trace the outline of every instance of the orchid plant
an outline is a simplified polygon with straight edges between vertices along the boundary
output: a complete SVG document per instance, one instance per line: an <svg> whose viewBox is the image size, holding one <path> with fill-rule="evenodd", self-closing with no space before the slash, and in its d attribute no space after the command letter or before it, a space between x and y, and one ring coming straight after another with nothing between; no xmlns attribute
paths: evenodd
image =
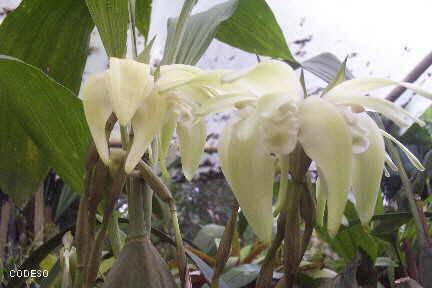
<svg viewBox="0 0 432 288"><path fill-rule="evenodd" d="M370 92L387 86L400 85L410 89L423 96L432 98L432 94L412 84L377 78L362 78L342 82L318 97L307 97L301 84L292 68L286 63L274 60L262 62L250 68L239 71L218 70L205 72L193 66L181 65L167 65L159 67L158 77L153 76L149 65L130 60L111 58L110 70L89 78L84 87L84 108L91 132L100 156L106 165L110 165L108 142L105 132L106 122L113 111L122 126L132 125L133 138L124 167L127 174L132 172L155 138L159 138L166 150L167 142L176 126L179 139L183 169L187 179L191 179L198 165L204 146L206 134L204 117L209 114L231 108L237 109L231 120L226 124L219 141L220 162L222 170L239 202L241 208L257 236L264 242L270 242L272 238L273 216L273 188L277 163L281 170L281 184L286 183L289 177L289 166L297 163L289 163L289 156L299 144L309 158L314 161L318 170L317 190L318 222L322 223L326 204L328 209L327 227L330 234L335 236L341 223L346 202L350 192L354 193L358 213L362 223L367 226L373 214L385 163L392 169L394 165L386 153L383 137L387 137L399 145L418 170L423 170L421 163L401 144L378 126L366 111L378 112L402 127L409 125L410 121L423 122L411 115L398 105L383 99L365 95ZM280 189L280 195L290 192L285 184Z"/></svg>

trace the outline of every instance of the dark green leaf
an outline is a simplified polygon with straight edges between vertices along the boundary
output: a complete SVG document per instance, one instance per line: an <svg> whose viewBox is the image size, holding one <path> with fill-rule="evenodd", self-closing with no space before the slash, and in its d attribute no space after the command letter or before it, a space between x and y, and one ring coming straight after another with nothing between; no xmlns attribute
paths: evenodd
<svg viewBox="0 0 432 288"><path fill-rule="evenodd" d="M337 57L330 53L322 53L303 62L301 65L304 69L316 75L316 76L329 83L336 78L341 67L342 63ZM353 78L353 76L347 69L345 72L345 77L347 80Z"/></svg>
<svg viewBox="0 0 432 288"><path fill-rule="evenodd" d="M148 42L148 34L150 26L151 15L152 7L152 0L136 0L136 12L135 10L136 25L140 32L144 35L146 42Z"/></svg>
<svg viewBox="0 0 432 288"><path fill-rule="evenodd" d="M273 12L264 0L239 0L238 6L233 16L222 24L219 29L216 36L217 39L230 45L248 52L260 55L268 56L285 60L292 63L296 63L289 49L282 31L274 16Z"/></svg>
<svg viewBox="0 0 432 288"><path fill-rule="evenodd" d="M90 136L84 115L81 101L69 90L56 82L38 69L17 59L5 56L0 56L0 75L1 99L14 114L19 116L17 120L34 141L37 146L48 159L49 163L75 192L81 192L84 165L84 161L90 141Z"/></svg>
<svg viewBox="0 0 432 288"><path fill-rule="evenodd" d="M93 24L84 1L68 0L24 0L19 7L7 16L0 27L0 54L6 54L23 60L38 67L62 84L77 93L79 89L88 51L88 43ZM36 191L48 169L48 163L27 133L20 125L11 109L7 106L5 99L11 95L5 95L5 89L0 89L0 110L1 115L0 126L0 143L2 143L0 150L0 188L6 193L10 195L16 204L21 205Z"/></svg>
<svg viewBox="0 0 432 288"><path fill-rule="evenodd" d="M216 245L215 239L221 239L225 228L226 227L214 224L208 224L204 226L203 226L199 232L198 232L193 241L194 244L200 249L206 253L211 255L215 253L217 248Z"/></svg>
<svg viewBox="0 0 432 288"><path fill-rule="evenodd" d="M126 52L127 29L128 25L128 0L86 0L87 5L94 22L96 25L101 38L108 55L115 57L123 57Z"/></svg>
<svg viewBox="0 0 432 288"><path fill-rule="evenodd" d="M228 284L230 288L240 288L245 287L254 281L258 276L262 265L254 264L245 264L237 266L230 269L220 277Z"/></svg>
<svg viewBox="0 0 432 288"><path fill-rule="evenodd" d="M59 219L67 209L71 206L74 201L78 199L78 196L71 190L70 186L64 184L61 190L60 197L58 201L55 213L54 222L58 221Z"/></svg>
<svg viewBox="0 0 432 288"><path fill-rule="evenodd" d="M185 250L185 251L187 255L199 269L209 284L211 282L213 275L213 269L198 256L188 249ZM220 279L219 288L230 288L224 281L223 279Z"/></svg>
<svg viewBox="0 0 432 288"><path fill-rule="evenodd" d="M23 207L27 201L36 192L37 188L41 183L43 178L48 173L48 165L31 139L27 135L18 122L14 118L14 114L7 108L1 88L0 91L0 164L0 187L3 192L9 195L14 203L19 207Z"/></svg>
<svg viewBox="0 0 432 288"><path fill-rule="evenodd" d="M354 223L356 224L351 224L347 227L341 227L334 239L329 236L325 228L318 229L320 234L329 245L333 248L335 252L347 262L351 260L357 253L359 248L363 249L373 260L378 256L379 241L375 238L367 233L358 221L358 216L355 210L355 208L352 202L348 201L344 214L347 218L349 223Z"/></svg>
<svg viewBox="0 0 432 288"><path fill-rule="evenodd" d="M88 46L90 34L94 26L84 1L70 0L24 0L16 10L5 19L0 27L0 54L13 56L39 68L63 85L77 93L81 84L81 78L85 65L88 52Z"/></svg>
<svg viewBox="0 0 432 288"><path fill-rule="evenodd" d="M194 15L190 16L186 24L186 28L180 43L178 45L178 52L175 59L175 63L180 63L193 65L197 63L208 47L213 39L220 24L230 18L236 9L238 1L236 0L232 0L221 4L216 5L208 10ZM169 19L168 24L167 49L175 44L175 31L177 24L177 19Z"/></svg>

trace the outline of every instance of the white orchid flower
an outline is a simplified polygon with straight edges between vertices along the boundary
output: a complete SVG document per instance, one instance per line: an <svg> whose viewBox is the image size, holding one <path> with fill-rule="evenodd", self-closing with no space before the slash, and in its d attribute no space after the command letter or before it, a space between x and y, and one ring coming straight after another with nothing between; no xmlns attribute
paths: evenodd
<svg viewBox="0 0 432 288"><path fill-rule="evenodd" d="M183 169L186 177L190 180L194 174L199 162L205 144L206 130L204 121L200 119L196 120L191 112L198 107L201 102L207 101L210 94L210 88L205 88L206 82L214 80L215 74L207 80L201 78L205 73L197 68L185 65L171 65L161 66L159 72L159 78L155 80L151 73L149 65L126 59L111 58L109 70L89 77L83 87L83 99L84 109L88 124L97 149L102 160L106 165L110 165L110 157L108 141L105 130L106 123L111 114L114 113L122 126L130 125L133 131L133 139L128 152L124 170L128 173L132 172L154 138L160 133L161 137L163 156L166 150L176 127L179 138Z"/></svg>
<svg viewBox="0 0 432 288"><path fill-rule="evenodd" d="M249 96L247 104L241 106L223 130L219 143L219 148L221 167L250 225L261 240L267 242L271 240L272 230L272 191L275 171L274 166L275 159L272 155L283 158L290 154L298 144L302 146L305 152L316 164L319 169L318 198L321 204L327 202L328 210L328 232L335 236L341 223L349 191L354 193L359 216L363 224L367 224L373 214L386 156L383 135L388 137L365 112L366 109L379 112L399 125L407 125L413 117L392 102L364 95L370 91L390 85L402 85L430 98L431 94L412 84L396 82L384 79L357 79L343 82L326 93L322 98L316 97L304 98L301 86L294 72L287 64L276 61L265 61L247 70L228 74L222 77L223 81L241 86ZM242 101L236 94L220 99L212 99L201 107L202 114L227 107L219 103L237 103ZM409 154L410 159L421 170L421 165L413 155Z"/></svg>

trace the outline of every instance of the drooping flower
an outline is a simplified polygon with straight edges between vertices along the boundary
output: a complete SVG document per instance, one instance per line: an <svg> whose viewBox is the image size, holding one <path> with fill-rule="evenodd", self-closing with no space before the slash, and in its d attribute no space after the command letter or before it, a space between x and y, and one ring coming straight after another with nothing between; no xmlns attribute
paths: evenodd
<svg viewBox="0 0 432 288"><path fill-rule="evenodd" d="M335 235L341 223L349 191L354 193L360 218L363 224L367 224L372 216L386 157L382 131L365 111L372 110L382 114L400 126L407 125L411 118L421 123L396 104L379 98L364 95L369 92L390 85L401 85L430 98L431 94L412 84L372 78L350 80L336 86L321 97L304 97L302 88L294 72L287 64L276 61L266 61L244 71L226 74L222 78L222 82L243 87L242 99L237 95L229 95L220 99L212 99L197 112L204 114L235 106L239 108L222 132L219 142L219 151L222 170L252 228L261 240L267 242L271 240L272 224L272 193L275 171L274 167L275 157L282 159L291 153L297 145L301 145L306 154L316 163L319 173L318 190L320 203L327 202L328 212L327 228L331 235ZM420 170L421 166L412 154L408 155ZM246 94L248 102L244 102ZM243 101L244 105L236 105Z"/></svg>
<svg viewBox="0 0 432 288"><path fill-rule="evenodd" d="M204 74L201 70L192 66L182 65L168 65L160 67L158 79L154 79L149 65L126 59L111 58L109 70L90 77L83 86L83 101L86 118L97 149L102 160L106 165L110 165L110 157L108 141L105 130L106 122L113 112L122 126L130 125L133 132L133 139L128 152L124 170L129 173L133 170L157 135L161 134L162 150L166 152L175 127L179 138L183 168L187 178L191 179L198 165L204 147L206 134L205 123L200 118L197 122L192 112L202 102L206 100L211 92L205 88L205 81L186 83L192 79L197 79Z"/></svg>

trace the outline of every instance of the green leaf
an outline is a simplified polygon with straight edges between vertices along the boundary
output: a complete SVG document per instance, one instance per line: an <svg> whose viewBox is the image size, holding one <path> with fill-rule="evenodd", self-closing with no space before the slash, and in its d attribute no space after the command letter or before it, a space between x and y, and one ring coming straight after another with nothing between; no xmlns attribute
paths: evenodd
<svg viewBox="0 0 432 288"><path fill-rule="evenodd" d="M185 0L179 16L176 20L172 18L168 19L168 30L167 39L164 52L164 57L162 61L163 64L168 64L177 63L176 60L178 52L180 49L185 31L187 31L186 26L193 8L196 4L198 0ZM170 26L172 27L170 30Z"/></svg>
<svg viewBox="0 0 432 288"><path fill-rule="evenodd" d="M84 115L81 101L69 90L56 82L38 69L17 59L6 56L0 56L0 74L1 100L15 115L19 115L18 120L20 124L47 158L51 167L77 192L81 191L84 165L84 161L90 141L90 136Z"/></svg>
<svg viewBox="0 0 432 288"><path fill-rule="evenodd" d="M126 46L128 22L128 0L86 0L87 6L100 35L103 43L108 55L114 57L124 57L126 50Z"/></svg>
<svg viewBox="0 0 432 288"><path fill-rule="evenodd" d="M331 83L334 79L338 79L342 76L342 72L345 68L345 64L338 59L337 57L330 53L322 53L307 60L300 64L306 70L312 73L326 82ZM350 71L345 70L344 75L346 80L354 78Z"/></svg>
<svg viewBox="0 0 432 288"><path fill-rule="evenodd" d="M90 34L93 28L93 24L84 1L68 0L59 1L55 0L24 0L19 7L7 16L0 27L0 54L6 54L18 58L38 67L62 84L77 93L79 89L88 51L88 46ZM5 103L6 95L4 89L0 89L0 143L2 143L0 150L0 188L11 197L16 204L21 206L36 190L47 171L49 166L45 158L17 120L15 115Z"/></svg>
<svg viewBox="0 0 432 288"><path fill-rule="evenodd" d="M289 49L282 31L274 16L273 12L264 0L239 0L238 6L233 16L221 25L216 36L217 39L230 45L248 52L271 57L278 58L294 63L296 63Z"/></svg>
<svg viewBox="0 0 432 288"><path fill-rule="evenodd" d="M224 231L224 227L219 225L213 224L208 224L204 226L203 226L199 232L198 232L193 241L194 244L200 249L206 253L211 255L215 253L217 248L216 246L215 239L221 239Z"/></svg>
<svg viewBox="0 0 432 288"><path fill-rule="evenodd" d="M8 108L4 100L2 90L0 90L0 124L0 158L0 187L2 191L10 196L15 205L19 207L23 207L29 198L35 193L43 178L48 173L48 166L43 157L31 139L27 135L19 123L14 119L14 115Z"/></svg>
<svg viewBox="0 0 432 288"><path fill-rule="evenodd" d="M212 282L213 273L213 269L198 256L188 249L185 250L185 251L187 255L198 268L201 272L208 283ZM219 288L230 288L225 282L223 279L220 279L219 286Z"/></svg>
<svg viewBox="0 0 432 288"><path fill-rule="evenodd" d="M323 94L324 94L329 91L337 85L341 83L346 80L347 80L347 75L346 77L347 71L346 66L348 57L347 59L346 57L345 59L340 66L337 72L335 77L326 87L323 92Z"/></svg>
<svg viewBox="0 0 432 288"><path fill-rule="evenodd" d="M16 10L5 19L0 27L0 54L7 55L18 58L32 65L36 66L60 83L77 93L81 84L81 78L85 65L88 52L88 46L90 34L94 26L84 1L68 0L24 0Z"/></svg>
<svg viewBox="0 0 432 288"><path fill-rule="evenodd" d="M319 228L318 230L319 234L346 263L356 256L359 248L363 249L373 260L378 256L380 241L373 236L368 234L361 225L358 220L358 216L353 203L348 200L344 213L349 223L357 223L355 224L351 224L347 227L341 227L341 228L334 238L331 238L325 228Z"/></svg>
<svg viewBox="0 0 432 288"><path fill-rule="evenodd" d="M136 21L136 25L140 32L144 35L146 42L148 42L148 36L150 25L152 6L152 0L136 0L136 9L135 13Z"/></svg>
<svg viewBox="0 0 432 288"><path fill-rule="evenodd" d="M189 64L193 65L197 63L208 47L213 39L219 26L223 22L230 18L237 6L237 0L233 0L220 4L216 5L206 11L190 16L186 24L185 32L179 44L178 54L175 59L175 63ZM174 45L175 41L174 37L178 19L169 19L168 24L168 28L167 47Z"/></svg>

